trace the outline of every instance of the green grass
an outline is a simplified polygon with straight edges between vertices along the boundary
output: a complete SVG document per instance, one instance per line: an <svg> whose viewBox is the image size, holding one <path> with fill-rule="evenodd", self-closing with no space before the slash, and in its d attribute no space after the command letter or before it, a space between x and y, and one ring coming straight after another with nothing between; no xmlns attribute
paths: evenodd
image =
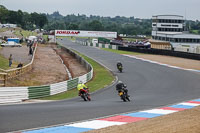
<svg viewBox="0 0 200 133"><path fill-rule="evenodd" d="M142 53L132 52L119 50L112 49L104 48L100 48L103 50L115 53L119 54L123 54L134 55L140 55L144 53Z"/></svg>
<svg viewBox="0 0 200 133"><path fill-rule="evenodd" d="M113 75L106 69L99 64L93 60L79 53L77 53L92 65L94 70L94 74L93 79L86 84L87 88L88 86L90 90L90 92L93 92L97 90L101 89L110 84L111 84L114 79ZM78 92L76 88L71 90L70 90L66 92L62 93L56 95L43 98L41 99L44 100L57 100L66 99L70 98L75 97L78 95Z"/></svg>
<svg viewBox="0 0 200 133"><path fill-rule="evenodd" d="M0 28L0 32L4 32L8 30L8 28Z"/></svg>
<svg viewBox="0 0 200 133"><path fill-rule="evenodd" d="M194 34L198 34L199 32L199 30L191 30L190 32Z"/></svg>
<svg viewBox="0 0 200 133"><path fill-rule="evenodd" d="M3 69L7 69L8 65L8 59L7 59L2 56L0 56L0 68Z"/></svg>
<svg viewBox="0 0 200 133"><path fill-rule="evenodd" d="M26 37L31 36L36 36L38 34L36 32L28 31L21 29L16 29L14 33L15 35L20 36L24 35L22 36ZM21 33L20 32L21 30ZM22 33L22 35L21 34Z"/></svg>
<svg viewBox="0 0 200 133"><path fill-rule="evenodd" d="M1 55L0 56L0 68L5 70L13 68L16 68L18 63L17 62L13 62L12 66L10 67L9 68L9 63L8 59L4 57Z"/></svg>
<svg viewBox="0 0 200 133"><path fill-rule="evenodd" d="M43 35L43 37L45 40L46 42L48 39L48 35Z"/></svg>
<svg viewBox="0 0 200 133"><path fill-rule="evenodd" d="M129 38L123 38L123 40L136 42L137 41L142 41L146 39L141 39Z"/></svg>

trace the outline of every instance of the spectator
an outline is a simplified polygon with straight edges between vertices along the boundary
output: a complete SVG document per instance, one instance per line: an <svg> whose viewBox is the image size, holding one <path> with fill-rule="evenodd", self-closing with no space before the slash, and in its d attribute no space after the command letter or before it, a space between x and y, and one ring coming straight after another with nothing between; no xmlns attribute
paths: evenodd
<svg viewBox="0 0 200 133"><path fill-rule="evenodd" d="M20 62L17 67L18 68L22 68L23 66L24 65ZM15 74L18 75L22 72L19 72L23 69L18 69L17 73Z"/></svg>
<svg viewBox="0 0 200 133"><path fill-rule="evenodd" d="M32 55L33 53L32 47L30 45L29 47L29 55Z"/></svg>
<svg viewBox="0 0 200 133"><path fill-rule="evenodd" d="M9 67L11 67L13 58L12 59L12 54L10 54L9 61Z"/></svg>
<svg viewBox="0 0 200 133"><path fill-rule="evenodd" d="M20 62L17 67L18 68L24 67L22 66L24 65Z"/></svg>

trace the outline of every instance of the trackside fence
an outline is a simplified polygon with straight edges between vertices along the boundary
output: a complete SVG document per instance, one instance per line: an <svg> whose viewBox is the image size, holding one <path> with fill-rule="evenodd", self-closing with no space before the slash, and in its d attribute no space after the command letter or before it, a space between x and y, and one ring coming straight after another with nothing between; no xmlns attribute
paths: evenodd
<svg viewBox="0 0 200 133"><path fill-rule="evenodd" d="M200 60L200 54L192 53L177 51L168 50L158 49L142 49L136 48L130 47L132 48L128 47L124 47L120 46L118 48L119 50L130 51L135 52L146 53L150 54L163 55L178 57L186 58L189 59Z"/></svg>
<svg viewBox="0 0 200 133"><path fill-rule="evenodd" d="M66 48L61 45L59 45L61 48L67 51L72 55L79 60L80 63L84 65L84 67L86 67L88 71L89 72L79 77L74 78L70 80L65 81L53 84L41 86L23 87L0 87L0 102L1 104L4 103L19 102L25 100L39 98L57 94L63 92L70 90L77 87L79 81L81 81L85 83L92 79L93 75L93 67L85 60L77 54L69 49Z"/></svg>
<svg viewBox="0 0 200 133"><path fill-rule="evenodd" d="M4 86L5 88L6 84L6 80L8 80L14 78L23 74L32 70L32 66L34 61L35 55L37 48L37 43L36 46L34 49L34 50L31 62L28 64L20 68L9 69L9 70L0 69L0 86Z"/></svg>
<svg viewBox="0 0 200 133"><path fill-rule="evenodd" d="M118 50L118 46L116 45L107 44L97 43L93 43L89 41L87 40L89 39L76 38L75 42L82 45L94 47L105 48Z"/></svg>

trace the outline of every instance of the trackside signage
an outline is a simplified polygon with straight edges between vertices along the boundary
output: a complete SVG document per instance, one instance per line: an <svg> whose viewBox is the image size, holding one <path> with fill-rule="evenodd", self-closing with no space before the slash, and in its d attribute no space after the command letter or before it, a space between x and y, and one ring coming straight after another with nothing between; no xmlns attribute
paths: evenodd
<svg viewBox="0 0 200 133"><path fill-rule="evenodd" d="M86 31L70 30L55 30L55 36L70 36L85 37L100 37L113 38L117 38L117 32L112 32L96 31Z"/></svg>

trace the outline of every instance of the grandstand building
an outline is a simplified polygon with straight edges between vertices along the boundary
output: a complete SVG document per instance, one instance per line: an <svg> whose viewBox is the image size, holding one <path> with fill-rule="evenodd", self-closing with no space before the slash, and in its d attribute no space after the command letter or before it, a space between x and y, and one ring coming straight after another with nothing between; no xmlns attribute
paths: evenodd
<svg viewBox="0 0 200 133"><path fill-rule="evenodd" d="M200 35L190 34L186 30L185 25L185 21L183 17L184 16L174 15L158 15L152 17L152 33L151 48L162 49L175 50L179 51L190 52L194 53L199 52L200 54Z"/></svg>

